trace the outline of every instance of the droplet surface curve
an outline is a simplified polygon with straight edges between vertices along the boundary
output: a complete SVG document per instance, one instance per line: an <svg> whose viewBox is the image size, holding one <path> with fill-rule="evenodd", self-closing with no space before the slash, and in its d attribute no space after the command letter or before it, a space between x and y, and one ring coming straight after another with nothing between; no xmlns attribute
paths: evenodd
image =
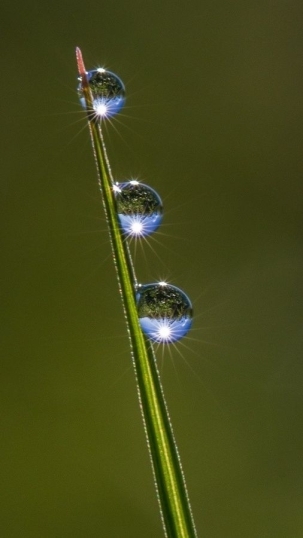
<svg viewBox="0 0 303 538"><path fill-rule="evenodd" d="M134 180L121 183L114 185L114 190L116 201L119 221L124 233L131 237L143 237L152 233L158 228L162 220L163 208L161 199L157 193L149 186Z"/></svg>
<svg viewBox="0 0 303 538"><path fill-rule="evenodd" d="M187 334L192 324L192 318L193 312L191 302L186 294L181 290L175 286L162 282L138 286L136 297L139 320L143 332L153 341L159 343L171 343L179 340Z"/></svg>
<svg viewBox="0 0 303 538"><path fill-rule="evenodd" d="M93 104L94 114L98 117L109 117L118 113L125 103L125 88L123 83L119 77L113 73L103 68L99 68L87 72L87 77L93 98ZM78 92L82 106L85 108L85 101L81 84L78 87Z"/></svg>

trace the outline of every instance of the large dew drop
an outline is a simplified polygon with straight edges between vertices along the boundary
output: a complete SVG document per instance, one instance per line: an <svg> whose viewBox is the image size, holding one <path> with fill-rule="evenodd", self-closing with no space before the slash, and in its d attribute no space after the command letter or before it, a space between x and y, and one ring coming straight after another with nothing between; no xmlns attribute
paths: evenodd
<svg viewBox="0 0 303 538"><path fill-rule="evenodd" d="M139 320L143 332L153 341L159 343L171 343L177 341L187 334L192 324L192 305L188 297L183 291L176 287L163 282L138 286L136 298Z"/></svg>
<svg viewBox="0 0 303 538"><path fill-rule="evenodd" d="M93 99L93 103L94 115L101 118L104 117L109 117L118 113L125 103L125 88L123 83L119 77L113 73L102 68L86 72ZM78 87L78 92L82 106L85 108L85 101L81 84Z"/></svg>
<svg viewBox="0 0 303 538"><path fill-rule="evenodd" d="M122 229L129 237L142 237L150 234L158 228L162 220L163 207L162 202L158 194L150 187L133 179L132 181L115 184L114 189L117 206L117 212Z"/></svg>

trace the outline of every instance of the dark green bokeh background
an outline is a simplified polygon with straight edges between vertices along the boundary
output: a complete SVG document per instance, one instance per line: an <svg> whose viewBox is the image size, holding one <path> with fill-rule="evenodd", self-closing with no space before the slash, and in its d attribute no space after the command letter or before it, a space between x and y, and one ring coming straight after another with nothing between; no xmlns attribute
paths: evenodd
<svg viewBox="0 0 303 538"><path fill-rule="evenodd" d="M88 135L76 92L75 45L81 46L88 68L105 65L124 79L128 93L127 106L106 133L113 173L118 180L134 177L151 184L165 200L165 219L159 234L143 249L137 248L136 266L140 282L166 279L184 289L195 303L195 325L188 339L169 352L158 352L165 390L183 462L200 538L299 538L303 537L302 266L303 260L302 237L302 2L176 2L171 1L61 2L32 1L15 3L4 0L1 4L1 135L2 247L1 470L0 534L4 537L59 538L156 538L162 534L126 335Z"/></svg>

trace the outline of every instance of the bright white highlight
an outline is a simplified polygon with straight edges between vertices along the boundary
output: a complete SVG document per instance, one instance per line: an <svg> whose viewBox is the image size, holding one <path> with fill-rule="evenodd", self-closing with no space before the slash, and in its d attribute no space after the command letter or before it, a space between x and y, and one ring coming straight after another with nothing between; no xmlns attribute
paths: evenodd
<svg viewBox="0 0 303 538"><path fill-rule="evenodd" d="M124 232L131 238L139 238L143 237L147 235L153 231L153 222L150 216L143 216L139 214L127 215L119 214L119 219L122 226Z"/></svg>
<svg viewBox="0 0 303 538"><path fill-rule="evenodd" d="M150 333L152 340L158 343L168 344L176 340L176 332L177 326L175 326L175 322L167 318L161 318L153 321L153 325L154 325L153 329Z"/></svg>
<svg viewBox="0 0 303 538"><path fill-rule="evenodd" d="M132 234L137 236L142 235L143 227L143 226L142 222L138 220L134 220L134 221L131 225L131 232Z"/></svg>
<svg viewBox="0 0 303 538"><path fill-rule="evenodd" d="M96 114L99 116L104 117L106 116L108 112L108 108L106 104L101 102L94 106Z"/></svg>
<svg viewBox="0 0 303 538"><path fill-rule="evenodd" d="M164 326L160 327L159 332L160 339L165 341L168 340L171 335L171 330L169 326L163 325Z"/></svg>
<svg viewBox="0 0 303 538"><path fill-rule="evenodd" d="M165 317L160 318L144 317L139 319L141 327L143 331L154 342L161 344L169 344L176 341L180 339L186 335L191 326L192 322L191 318L187 318L183 317L179 319L173 319ZM140 288L138 289L139 293L140 293Z"/></svg>

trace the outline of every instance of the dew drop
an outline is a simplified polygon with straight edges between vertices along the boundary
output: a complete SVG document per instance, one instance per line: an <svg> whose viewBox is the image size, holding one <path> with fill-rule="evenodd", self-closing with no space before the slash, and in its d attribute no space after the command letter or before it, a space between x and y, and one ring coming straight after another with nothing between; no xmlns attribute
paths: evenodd
<svg viewBox="0 0 303 538"><path fill-rule="evenodd" d="M143 237L152 233L158 228L162 220L163 207L162 202L158 194L150 187L135 180L116 184L114 188L117 206L117 211L120 224L124 233L131 237Z"/></svg>
<svg viewBox="0 0 303 538"><path fill-rule="evenodd" d="M139 320L143 332L153 341L159 343L171 343L177 341L187 334L192 324L192 305L187 295L181 290L175 286L162 282L138 286L136 297Z"/></svg>
<svg viewBox="0 0 303 538"><path fill-rule="evenodd" d="M94 114L100 118L113 116L118 113L125 103L125 88L123 83L119 77L113 73L102 68L86 72L93 99L93 104ZM85 108L85 101L81 84L81 82L78 87L78 92L82 106Z"/></svg>

